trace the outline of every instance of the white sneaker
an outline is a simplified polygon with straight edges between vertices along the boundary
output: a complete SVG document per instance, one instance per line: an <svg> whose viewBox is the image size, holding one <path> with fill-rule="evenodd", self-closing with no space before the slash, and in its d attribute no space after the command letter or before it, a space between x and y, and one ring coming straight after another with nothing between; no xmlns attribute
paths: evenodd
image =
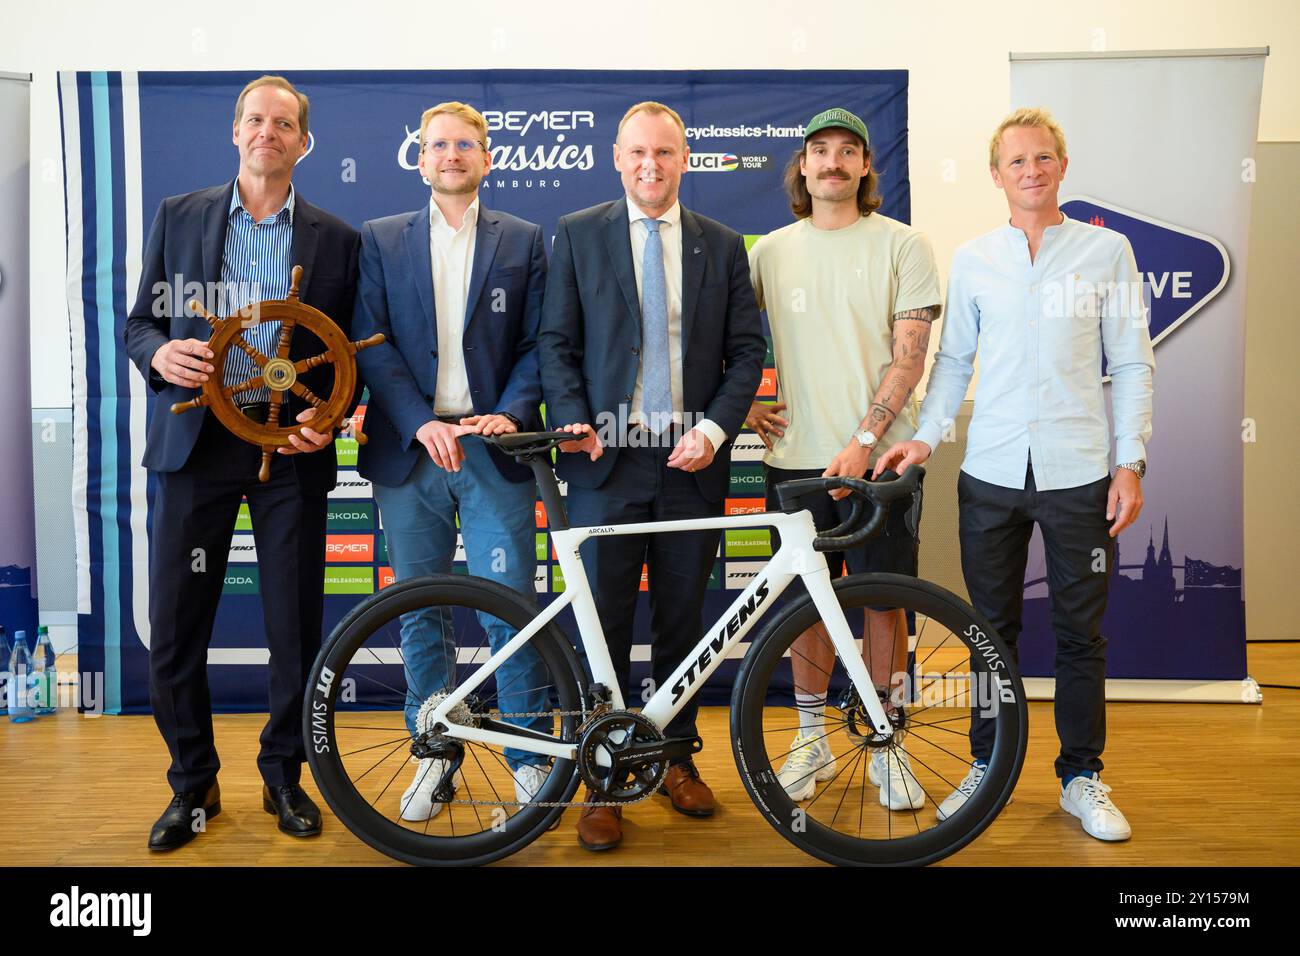
<svg viewBox="0 0 1300 956"><path fill-rule="evenodd" d="M824 734L805 735L799 732L791 743L791 752L776 776L791 799L799 803L814 796L817 782L824 782L834 777L836 762Z"/></svg>
<svg viewBox="0 0 1300 956"><path fill-rule="evenodd" d="M521 765L513 772L516 801L521 804L526 804L532 802L545 784L548 778L551 768L547 766Z"/></svg>
<svg viewBox="0 0 1300 956"><path fill-rule="evenodd" d="M1062 792L1059 806L1081 821L1084 831L1094 838L1104 841L1122 841L1131 838L1131 828L1124 816L1108 797L1111 787L1101 782L1098 775L1094 774L1090 777L1076 776Z"/></svg>
<svg viewBox="0 0 1300 956"><path fill-rule="evenodd" d="M961 782L956 790L941 802L936 812L938 820L943 821L958 811L974 793L981 783L986 771L986 765L974 764Z"/></svg>
<svg viewBox="0 0 1300 956"><path fill-rule="evenodd" d="M402 794L400 806L400 818L410 822L423 822L437 815L443 809L444 803L433 801L433 791L447 769L447 761L435 758L426 758L419 760L412 782ZM453 781L453 788L457 788L460 782L459 771Z"/></svg>
<svg viewBox="0 0 1300 956"><path fill-rule="evenodd" d="M901 742L901 732L894 736L900 742L893 746L873 750L869 764L868 777L873 784L880 787L880 803L892 810L913 810L921 808L925 804L926 794L913 773L908 756Z"/></svg>

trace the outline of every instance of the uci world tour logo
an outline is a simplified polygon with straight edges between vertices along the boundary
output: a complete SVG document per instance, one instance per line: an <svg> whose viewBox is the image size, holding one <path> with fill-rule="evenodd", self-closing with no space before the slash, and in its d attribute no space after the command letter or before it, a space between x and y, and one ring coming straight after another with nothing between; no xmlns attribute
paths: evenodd
<svg viewBox="0 0 1300 956"><path fill-rule="evenodd" d="M702 153L692 152L688 158L688 172L727 172L734 171L741 161L735 153Z"/></svg>
<svg viewBox="0 0 1300 956"><path fill-rule="evenodd" d="M1215 238L1087 196L1075 196L1062 201L1061 208L1070 218L1115 230L1125 236L1131 244L1148 300L1150 338L1155 346L1203 308L1225 287L1231 271L1226 248Z"/></svg>

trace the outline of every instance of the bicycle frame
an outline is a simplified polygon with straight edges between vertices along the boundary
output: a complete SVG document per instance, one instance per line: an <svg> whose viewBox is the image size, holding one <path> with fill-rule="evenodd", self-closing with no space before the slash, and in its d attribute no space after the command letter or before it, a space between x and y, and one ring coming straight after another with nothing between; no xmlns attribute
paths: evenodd
<svg viewBox="0 0 1300 956"><path fill-rule="evenodd" d="M793 514L773 513L552 530L551 535L566 585L564 592L481 665L434 710L431 720L445 725L447 736L565 759L575 759L577 747L522 729L513 733L456 724L447 715L506 660L567 607L572 606L594 681L609 687L613 707L623 709L625 704L579 552L581 545L591 537L700 530L774 527L780 532L781 546L719 619L705 631L699 642L643 707L641 714L663 728L685 707L734 646L743 639L796 577L802 580L876 732L887 736L893 731L834 592L825 556L812 548L816 532L811 512L804 510Z"/></svg>

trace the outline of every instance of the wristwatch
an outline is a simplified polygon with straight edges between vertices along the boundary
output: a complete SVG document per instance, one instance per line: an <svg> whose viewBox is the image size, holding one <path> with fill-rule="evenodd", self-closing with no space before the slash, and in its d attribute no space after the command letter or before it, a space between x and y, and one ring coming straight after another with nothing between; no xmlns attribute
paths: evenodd
<svg viewBox="0 0 1300 956"><path fill-rule="evenodd" d="M517 429L522 428L522 422L514 415L508 412L498 412L497 414L508 419Z"/></svg>
<svg viewBox="0 0 1300 956"><path fill-rule="evenodd" d="M1138 460L1134 462L1117 464L1117 468L1123 468L1133 471L1139 479L1144 478L1146 470L1146 464L1145 460Z"/></svg>
<svg viewBox="0 0 1300 956"><path fill-rule="evenodd" d="M876 436L870 430L864 429L853 434L860 447L871 449L877 444L878 440Z"/></svg>

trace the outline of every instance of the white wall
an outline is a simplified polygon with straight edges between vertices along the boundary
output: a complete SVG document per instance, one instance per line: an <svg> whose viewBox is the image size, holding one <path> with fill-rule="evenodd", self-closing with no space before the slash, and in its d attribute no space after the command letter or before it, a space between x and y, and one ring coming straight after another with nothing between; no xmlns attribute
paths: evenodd
<svg viewBox="0 0 1300 956"><path fill-rule="evenodd" d="M32 400L35 408L71 405L69 340L64 297L63 199L55 74L57 70L334 69L578 68L679 69L908 69L911 75L910 134L913 222L931 235L943 272L957 243L993 226L1005 212L1003 197L990 186L984 159L988 134L1008 108L1008 52L1206 48L1269 46L1259 139L1300 140L1300 5L1293 0L1161 0L1150 2L1004 4L912 1L826 4L777 2L658 4L500 0L480 4L348 2L329 0L299 5L244 4L245 10L183 0L118 3L66 0L43 3L9 3L0 37L0 69L34 73L32 136ZM1158 156L1133 175L1160 175Z"/></svg>

